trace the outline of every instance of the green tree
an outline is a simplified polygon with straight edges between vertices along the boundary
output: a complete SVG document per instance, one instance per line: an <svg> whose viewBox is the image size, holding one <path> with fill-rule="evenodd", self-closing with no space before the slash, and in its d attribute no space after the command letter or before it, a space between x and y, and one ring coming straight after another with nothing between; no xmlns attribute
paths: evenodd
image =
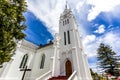
<svg viewBox="0 0 120 80"><path fill-rule="evenodd" d="M116 54L112 49L111 47L102 43L101 43L97 51L97 56L99 63L99 67L103 69L106 73L110 73L111 75L115 75L116 71L116 67L117 69L119 64L118 61L119 60L118 57L116 55Z"/></svg>
<svg viewBox="0 0 120 80"><path fill-rule="evenodd" d="M23 12L27 11L26 10L26 2L23 0L0 0L0 65L1 65L5 62L6 62L10 61L12 53L15 49L16 48L16 44L15 40L20 40L24 38L25 36L25 35L22 31L23 29L24 31L26 27L25 23L25 19L23 15Z"/></svg>
<svg viewBox="0 0 120 80"><path fill-rule="evenodd" d="M92 68L91 70L90 68L91 75L93 79L94 80L100 80L101 78L97 73L93 72Z"/></svg>

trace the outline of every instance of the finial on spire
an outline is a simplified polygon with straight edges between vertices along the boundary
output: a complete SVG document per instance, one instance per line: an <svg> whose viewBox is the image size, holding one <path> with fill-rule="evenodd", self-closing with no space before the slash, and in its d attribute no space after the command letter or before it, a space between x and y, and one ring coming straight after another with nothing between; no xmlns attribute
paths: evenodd
<svg viewBox="0 0 120 80"><path fill-rule="evenodd" d="M67 6L67 0L66 1L65 9L69 8Z"/></svg>

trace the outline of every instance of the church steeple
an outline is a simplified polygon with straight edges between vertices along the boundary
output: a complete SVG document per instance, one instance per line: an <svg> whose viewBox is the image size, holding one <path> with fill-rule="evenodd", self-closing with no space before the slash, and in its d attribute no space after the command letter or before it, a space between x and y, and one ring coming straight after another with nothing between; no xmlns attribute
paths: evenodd
<svg viewBox="0 0 120 80"><path fill-rule="evenodd" d="M75 18L71 10L68 5L67 0L66 3L65 8L63 12L60 16L59 25L59 39L60 37L59 44L59 52L58 54L60 58L58 61L60 60L60 73L62 73L70 76L73 73L71 72L77 71L78 79L76 80L92 80L91 76L90 75L89 68L87 64L86 58L83 52L83 49L81 39L79 35L80 35L79 32L77 23ZM67 62L71 62L69 63L71 64L69 70L70 68L70 72L67 72L68 66L66 66ZM64 63L65 65L62 64ZM71 74L66 74L69 73ZM56 70L58 70L57 68ZM74 78L73 80L75 80Z"/></svg>
<svg viewBox="0 0 120 80"><path fill-rule="evenodd" d="M63 12L60 16L60 21L71 16L72 16L72 12L69 6L67 1L66 0L65 8Z"/></svg>
<svg viewBox="0 0 120 80"><path fill-rule="evenodd" d="M68 9L67 2L66 0L65 10L66 9Z"/></svg>
<svg viewBox="0 0 120 80"><path fill-rule="evenodd" d="M64 12L65 11L67 10L68 12L68 10L71 11L70 7L67 1L66 0L65 8Z"/></svg>

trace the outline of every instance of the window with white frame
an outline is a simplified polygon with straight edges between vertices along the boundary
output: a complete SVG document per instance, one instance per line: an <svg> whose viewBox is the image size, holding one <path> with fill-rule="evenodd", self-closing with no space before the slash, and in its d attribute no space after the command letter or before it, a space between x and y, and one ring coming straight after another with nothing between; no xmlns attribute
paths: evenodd
<svg viewBox="0 0 120 80"><path fill-rule="evenodd" d="M28 58L28 54L25 54L22 59L21 63L19 67L20 68L22 69L25 68L25 67L27 63Z"/></svg>
<svg viewBox="0 0 120 80"><path fill-rule="evenodd" d="M43 69L44 68L45 58L45 54L42 54L41 58L40 69Z"/></svg>

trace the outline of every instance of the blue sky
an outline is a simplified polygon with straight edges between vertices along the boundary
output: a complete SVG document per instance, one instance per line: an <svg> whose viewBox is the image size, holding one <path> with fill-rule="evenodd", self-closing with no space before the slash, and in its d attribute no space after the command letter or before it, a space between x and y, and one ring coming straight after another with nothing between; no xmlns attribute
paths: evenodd
<svg viewBox="0 0 120 80"><path fill-rule="evenodd" d="M76 18L82 38L84 49L85 54L87 54L90 67L95 71L97 71L96 51L100 43L102 42L106 44L111 46L114 51L119 55L120 55L120 15L120 0L115 0L117 1L111 0L67 0L68 3L73 12L73 13ZM24 15L26 19L27 29L23 32L27 35L25 39L37 45L49 43L48 42L51 40L53 40L53 37L55 33L58 33L58 23L60 14L62 13L65 7L65 5L66 1L64 0L26 0L28 5L28 10Z"/></svg>
<svg viewBox="0 0 120 80"><path fill-rule="evenodd" d="M28 11L24 14L24 15L26 19L26 21L27 29L23 32L27 35L25 39L39 46L40 44L44 44L43 45L47 43L49 40L53 40L53 36L52 35L48 30L44 23L44 22L41 21L37 18L36 17L32 12Z"/></svg>

